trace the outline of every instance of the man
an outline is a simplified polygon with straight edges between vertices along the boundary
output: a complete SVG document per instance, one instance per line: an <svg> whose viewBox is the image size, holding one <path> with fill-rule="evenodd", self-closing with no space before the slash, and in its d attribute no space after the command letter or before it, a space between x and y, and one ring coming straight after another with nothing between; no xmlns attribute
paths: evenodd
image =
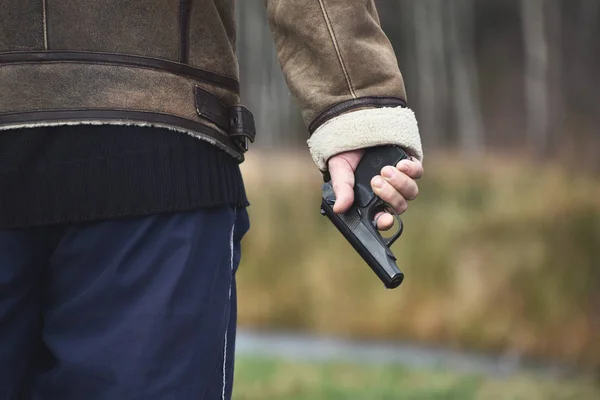
<svg viewBox="0 0 600 400"><path fill-rule="evenodd" d="M236 314L235 272L240 260L240 241L248 228L246 195L238 166L254 133L251 114L239 105L233 0L3 0L0 4L0 399L230 399L232 387ZM334 210L341 213L353 203L353 171L366 148L386 144L402 145L414 158L386 168L373 181L374 191L401 213L419 192L415 180L422 175L422 153L415 115L407 108L403 82L392 48L381 29L373 0L266 0L266 8L283 70L312 135L307 144L318 168L331 174L338 200ZM381 230L391 226L390 215L377 220Z"/></svg>

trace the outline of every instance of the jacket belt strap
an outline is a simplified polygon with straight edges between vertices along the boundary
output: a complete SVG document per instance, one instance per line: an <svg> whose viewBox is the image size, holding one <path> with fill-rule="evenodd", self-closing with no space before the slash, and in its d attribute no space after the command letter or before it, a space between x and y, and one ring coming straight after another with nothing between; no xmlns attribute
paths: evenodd
<svg viewBox="0 0 600 400"><path fill-rule="evenodd" d="M227 133L244 154L249 148L249 142L254 142L256 134L255 122L252 113L245 107L241 105L228 106L215 96L196 85L195 90L196 109L199 116L208 120Z"/></svg>

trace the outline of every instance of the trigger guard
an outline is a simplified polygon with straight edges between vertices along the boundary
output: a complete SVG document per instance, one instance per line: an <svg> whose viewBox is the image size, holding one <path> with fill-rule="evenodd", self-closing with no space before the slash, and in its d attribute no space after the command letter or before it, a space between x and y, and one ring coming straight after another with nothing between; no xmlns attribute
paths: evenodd
<svg viewBox="0 0 600 400"><path fill-rule="evenodd" d="M368 215L366 217L370 220L373 227L375 231L379 236L384 244L389 248L403 233L403 224L398 214L389 203L387 203L378 198L369 207ZM379 219L374 216L379 212L386 212L392 215L398 224L398 228L395 234L388 238L383 237L379 231L377 227L377 220Z"/></svg>
<svg viewBox="0 0 600 400"><path fill-rule="evenodd" d="M403 231L403 224L401 219L397 212L393 208L389 203L383 203L383 210L390 214L394 217L398 224L398 228L395 234L388 238L384 238L382 235L382 238L387 246L389 247L402 235ZM376 220L375 222L375 228L376 226Z"/></svg>

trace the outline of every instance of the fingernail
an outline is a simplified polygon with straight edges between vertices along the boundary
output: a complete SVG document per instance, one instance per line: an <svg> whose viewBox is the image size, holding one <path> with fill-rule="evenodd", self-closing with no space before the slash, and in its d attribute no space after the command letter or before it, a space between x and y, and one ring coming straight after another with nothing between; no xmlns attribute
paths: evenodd
<svg viewBox="0 0 600 400"><path fill-rule="evenodd" d="M378 188L382 188L384 184L384 182L382 178L378 176L373 179L373 186L374 186Z"/></svg>
<svg viewBox="0 0 600 400"><path fill-rule="evenodd" d="M382 175L386 178L392 178L394 174L394 168L390 167L385 167L382 171Z"/></svg>

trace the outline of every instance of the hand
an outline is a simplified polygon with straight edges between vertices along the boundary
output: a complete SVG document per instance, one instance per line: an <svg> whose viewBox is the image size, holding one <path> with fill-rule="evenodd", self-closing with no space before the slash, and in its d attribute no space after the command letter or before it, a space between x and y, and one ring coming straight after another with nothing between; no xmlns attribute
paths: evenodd
<svg viewBox="0 0 600 400"><path fill-rule="evenodd" d="M408 202L416 198L419 192L416 180L422 177L424 171L421 162L412 158L400 161L396 166L386 166L381 170L381 174L374 177L371 182L371 186L375 194L392 206L399 215L407 210ZM338 154L328 160L328 166L333 188L336 198L336 202L333 208L334 212L339 214L348 210L354 202L354 173L365 151L361 149ZM389 213L381 213L376 216L378 230L386 230L392 228L395 218Z"/></svg>

